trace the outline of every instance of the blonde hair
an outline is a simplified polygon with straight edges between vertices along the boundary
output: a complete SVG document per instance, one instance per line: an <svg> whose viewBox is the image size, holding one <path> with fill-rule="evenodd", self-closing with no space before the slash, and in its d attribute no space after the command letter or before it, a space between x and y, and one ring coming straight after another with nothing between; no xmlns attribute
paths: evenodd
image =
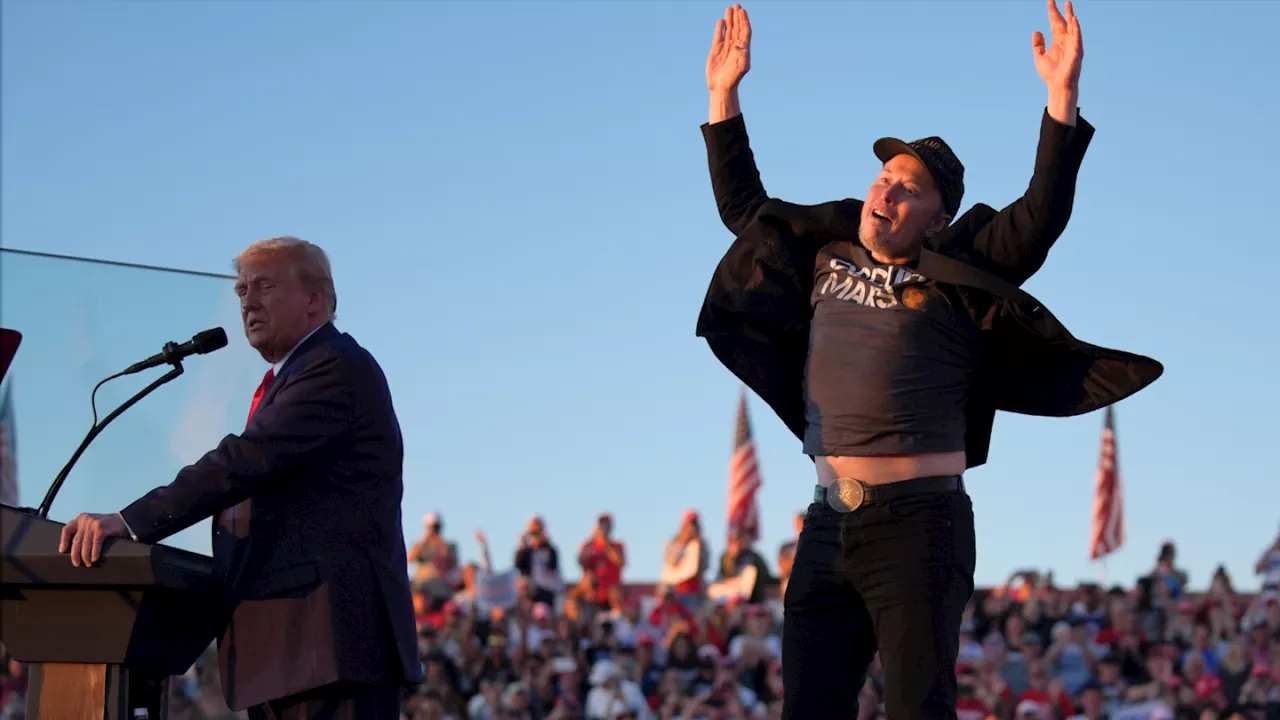
<svg viewBox="0 0 1280 720"><path fill-rule="evenodd" d="M284 259L291 265L299 280L308 286L318 288L328 301L329 319L336 317L337 298L330 263L325 252L317 245L292 236L281 236L258 241L252 244L234 258L232 265L238 275L243 263L257 259Z"/></svg>

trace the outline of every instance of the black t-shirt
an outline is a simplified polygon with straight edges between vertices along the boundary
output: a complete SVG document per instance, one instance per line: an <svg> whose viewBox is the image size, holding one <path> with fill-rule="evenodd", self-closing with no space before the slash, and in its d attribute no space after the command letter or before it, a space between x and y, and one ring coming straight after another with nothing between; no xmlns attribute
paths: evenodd
<svg viewBox="0 0 1280 720"><path fill-rule="evenodd" d="M965 299L955 288L940 286L905 266L876 263L866 249L854 242L830 244L819 255L811 301L813 308L805 383L806 425L803 450L810 455L876 456L959 451L965 450L965 406L981 354L982 338Z"/></svg>

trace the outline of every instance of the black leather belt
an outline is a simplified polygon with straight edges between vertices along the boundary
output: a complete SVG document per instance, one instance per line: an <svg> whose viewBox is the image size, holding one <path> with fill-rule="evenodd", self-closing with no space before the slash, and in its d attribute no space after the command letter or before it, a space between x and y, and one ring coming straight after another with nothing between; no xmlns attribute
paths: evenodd
<svg viewBox="0 0 1280 720"><path fill-rule="evenodd" d="M818 503L824 503L838 512L847 513L867 505L884 504L903 497L925 494L964 492L963 480L960 475L923 477L879 485L868 485L854 478L839 478L828 487L816 485L814 501Z"/></svg>

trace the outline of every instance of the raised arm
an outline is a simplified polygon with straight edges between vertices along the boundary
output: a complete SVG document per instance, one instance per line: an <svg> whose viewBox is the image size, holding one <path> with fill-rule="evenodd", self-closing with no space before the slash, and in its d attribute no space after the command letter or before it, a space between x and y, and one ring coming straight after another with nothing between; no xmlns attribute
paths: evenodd
<svg viewBox="0 0 1280 720"><path fill-rule="evenodd" d="M701 127L706 145L713 191L721 219L730 231L737 236L754 217L757 210L768 199L752 154L739 102L738 86L750 67L751 28L747 13L739 4L725 10L725 17L717 22L706 70L707 82L710 95L709 120Z"/></svg>
<svg viewBox="0 0 1280 720"><path fill-rule="evenodd" d="M1033 34L1033 50L1036 68L1048 90L1048 102L1042 118L1039 143L1032 178L1025 194L997 214L991 208L979 207L961 220L972 224L971 232L960 231L956 237L973 237L971 250L989 263L990 269L1018 286L1039 270L1053 245L1065 229L1072 213L1078 172L1095 129L1078 115L1079 79L1083 50L1081 31L1071 2L1066 2L1066 17L1058 11L1055 0L1048 0L1052 44L1046 48L1045 37L1038 31Z"/></svg>

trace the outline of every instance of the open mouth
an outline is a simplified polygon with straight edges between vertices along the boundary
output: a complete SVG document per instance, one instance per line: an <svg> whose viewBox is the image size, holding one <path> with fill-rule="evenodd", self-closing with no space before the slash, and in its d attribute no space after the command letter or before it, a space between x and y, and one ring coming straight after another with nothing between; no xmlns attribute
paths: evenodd
<svg viewBox="0 0 1280 720"><path fill-rule="evenodd" d="M259 328L265 325L264 321L256 319L249 321L246 326L248 330L254 330Z"/></svg>
<svg viewBox="0 0 1280 720"><path fill-rule="evenodd" d="M888 223L891 222L888 216L882 212L878 210L872 210L872 217L876 220Z"/></svg>

